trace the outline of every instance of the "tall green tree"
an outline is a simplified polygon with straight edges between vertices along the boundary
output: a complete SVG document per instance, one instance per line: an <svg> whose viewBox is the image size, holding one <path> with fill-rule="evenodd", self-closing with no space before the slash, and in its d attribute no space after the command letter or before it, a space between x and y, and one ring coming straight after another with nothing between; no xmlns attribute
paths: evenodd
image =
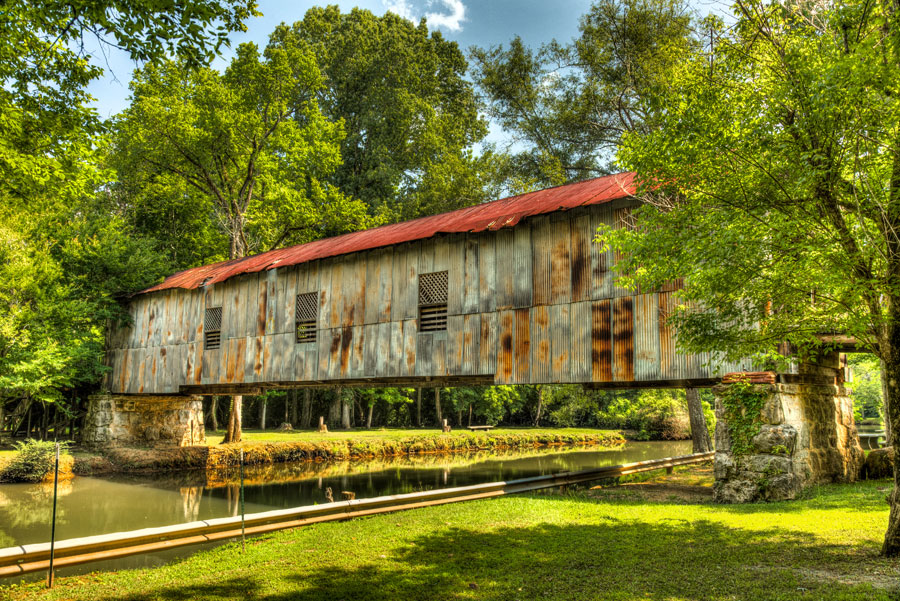
<svg viewBox="0 0 900 601"><path fill-rule="evenodd" d="M170 53L196 65L210 58L227 40L228 33L243 29L245 20L255 14L255 3L247 0L193 0L186 2L119 2L78 0L61 2L6 3L0 13L0 242L0 431L7 424L3 417L6 407L62 401L78 388L95 385L102 370L104 323L119 314L114 295L148 285L165 269L151 241L135 236L108 203L103 190L108 179L97 158L104 146L104 125L88 104L87 85L104 73L85 51L84 40L125 50L134 60L151 61Z"/></svg>
<svg viewBox="0 0 900 601"><path fill-rule="evenodd" d="M124 210L160 240L171 238L171 224L195 232L187 240L209 236L199 247L234 259L285 244L299 243L367 226L365 206L347 197L325 180L340 163L339 144L344 134L340 123L328 120L319 109L317 94L324 83L310 48L304 43L267 46L262 56L254 44L242 44L224 74L208 68L192 69L183 63L152 64L135 74L132 103L116 121L112 164L116 167ZM192 263L210 261L218 256L201 256L174 245L175 256Z"/></svg>
<svg viewBox="0 0 900 601"><path fill-rule="evenodd" d="M884 362L889 400L887 414L895 433L900 423L900 140L900 13L892 3L857 1L767 3L755 0L739 0L735 6L735 23L727 28L710 20L714 43L676 66L668 85L657 90L645 104L661 127L627 136L620 157L623 166L640 172L646 204L635 214L634 228L605 234L607 239L627 256L620 267L629 282L651 290L676 277L686 278L679 309L671 316L681 346L688 351L714 351L730 357L775 353L777 344L786 341L808 353L820 349L820 333L850 334ZM900 454L895 454L895 483L883 553L900 555Z"/></svg>
<svg viewBox="0 0 900 601"><path fill-rule="evenodd" d="M319 93L322 111L333 120L342 120L347 134L341 144L342 163L330 179L345 193L368 204L374 212L392 220L419 216L421 211L447 210L485 200L492 192L485 190L484 177L492 173L492 153L473 154L473 147L487 135L487 122L480 116L472 84L467 78L467 61L455 42L445 40L440 32L429 32L424 20L417 26L391 12L379 17L366 10L355 9L343 14L337 6L311 8L302 20L290 26L280 25L273 34L273 43L290 45L302 40L311 45L326 81Z"/></svg>
<svg viewBox="0 0 900 601"><path fill-rule="evenodd" d="M581 19L578 38L569 43L552 42L537 50L530 49L516 36L507 47L472 48L474 76L487 107L488 114L511 135L516 147L512 162L516 179L531 181L534 186L559 184L607 174L622 134L652 127L652 116L641 100L657 86L665 82L671 69L696 43L692 35L692 21L687 4L679 0L598 0Z"/></svg>

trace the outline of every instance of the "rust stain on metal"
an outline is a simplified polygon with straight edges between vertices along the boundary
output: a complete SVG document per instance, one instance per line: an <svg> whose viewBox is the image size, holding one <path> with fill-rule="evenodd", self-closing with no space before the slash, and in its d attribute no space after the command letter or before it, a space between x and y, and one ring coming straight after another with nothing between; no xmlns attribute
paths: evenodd
<svg viewBox="0 0 900 601"><path fill-rule="evenodd" d="M513 347L513 313L508 311L500 313L500 342L499 365L500 376L503 382L508 382L511 380L513 368L513 359L512 355Z"/></svg>
<svg viewBox="0 0 900 601"><path fill-rule="evenodd" d="M255 375L261 375L263 363L262 364L263 348L263 340L260 336L255 339L255 360L253 369Z"/></svg>
<svg viewBox="0 0 900 601"><path fill-rule="evenodd" d="M591 358L592 381L604 382L613 380L612 369L612 357L610 323L610 300L605 300L592 303Z"/></svg>
<svg viewBox="0 0 900 601"><path fill-rule="evenodd" d="M246 338L239 338L237 341L237 350L234 354L234 376L235 382L243 382L244 380L245 369L242 365L245 359L246 345Z"/></svg>
<svg viewBox="0 0 900 601"><path fill-rule="evenodd" d="M633 319L633 297L623 297L615 300L613 319L613 337L615 357L615 380L620 381L629 381L634 379L634 342Z"/></svg>
<svg viewBox="0 0 900 601"><path fill-rule="evenodd" d="M256 333L257 336L265 336L266 324L267 295L268 296L267 286L264 284L259 295Z"/></svg>
<svg viewBox="0 0 900 601"><path fill-rule="evenodd" d="M278 249L257 255L189 269L172 275L161 283L137 294L175 288L192 289L217 283L238 275L305 263L310 261L425 239L444 233L456 233L492 231L514 226L525 218L583 206L600 204L631 196L635 189L633 172L602 177L489 202L446 213L343 235L282 249Z"/></svg>
<svg viewBox="0 0 900 601"><path fill-rule="evenodd" d="M569 302L571 297L570 290L571 285L570 262L570 240L566 237L556 241L551 250L550 269L551 302L555 303L564 302Z"/></svg>
<svg viewBox="0 0 900 601"><path fill-rule="evenodd" d="M528 382L530 374L530 310L526 308L515 310L515 370L517 382Z"/></svg>
<svg viewBox="0 0 900 601"><path fill-rule="evenodd" d="M572 301L577 301L589 299L590 294L590 256L588 247L589 241L585 239L584 234L578 220L573 220L571 231L572 246L571 271Z"/></svg>
<svg viewBox="0 0 900 601"><path fill-rule="evenodd" d="M342 328L340 343L340 373L343 375L347 373L349 362L349 358L353 336L351 327L346 326Z"/></svg>

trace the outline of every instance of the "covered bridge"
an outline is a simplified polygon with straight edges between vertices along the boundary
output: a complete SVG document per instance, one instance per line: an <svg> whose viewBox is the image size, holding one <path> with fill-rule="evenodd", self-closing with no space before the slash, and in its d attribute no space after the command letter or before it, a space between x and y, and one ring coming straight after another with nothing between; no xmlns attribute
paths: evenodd
<svg viewBox="0 0 900 601"><path fill-rule="evenodd" d="M202 406L197 395L256 393L272 387L579 383L597 387L683 387L715 384L725 373L750 369L748 364L721 364L706 355L680 355L666 317L673 310L678 281L659 291L637 294L615 285L615 254L592 241L600 224L626 228L637 200L633 195L633 174L625 173L529 193L450 212L183 271L127 299L128 321L109 328L105 393L92 398L85 424L85 444L99 446L122 444L192 444L203 440ZM753 439L753 455L744 462L731 457L731 442L720 411L716 437L717 499L790 498L809 482L854 479L860 456L849 395L844 387L835 353L817 364L801 363L793 374L761 374L767 395L758 437Z"/></svg>
<svg viewBox="0 0 900 601"><path fill-rule="evenodd" d="M636 202L632 194L632 174L619 174L516 196L450 212L182 271L128 299L130 322L117 324L109 330L106 389L118 394L251 393L270 387L341 385L411 385L580 383L608 387L648 387L702 385L742 366L712 364L709 357L676 353L672 330L666 324L677 282L656 293L636 294L615 285L615 255L592 240L600 223L622 228Z"/></svg>

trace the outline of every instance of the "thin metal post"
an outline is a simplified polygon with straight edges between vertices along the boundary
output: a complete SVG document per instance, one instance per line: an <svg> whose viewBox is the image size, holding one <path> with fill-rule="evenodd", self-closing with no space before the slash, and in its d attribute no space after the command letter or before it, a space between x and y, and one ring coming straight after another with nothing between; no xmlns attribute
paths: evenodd
<svg viewBox="0 0 900 601"><path fill-rule="evenodd" d="M244 491L244 453L242 448L240 451L240 493L239 493L241 517L241 532L242 552L245 552L245 514Z"/></svg>
<svg viewBox="0 0 900 601"><path fill-rule="evenodd" d="M58 478L60 450L60 444L57 442L55 446L55 461L54 476L53 499L51 530L50 553L48 575L48 588L52 588L54 577L54 567L55 533L57 506Z"/></svg>

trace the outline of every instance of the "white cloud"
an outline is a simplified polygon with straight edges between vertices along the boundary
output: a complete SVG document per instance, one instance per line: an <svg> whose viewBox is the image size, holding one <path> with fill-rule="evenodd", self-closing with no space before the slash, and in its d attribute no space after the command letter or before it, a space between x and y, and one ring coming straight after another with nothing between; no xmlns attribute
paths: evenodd
<svg viewBox="0 0 900 601"><path fill-rule="evenodd" d="M441 12L424 12L425 18L430 29L444 28L450 31L457 32L462 30L462 24L465 20L465 14L466 8L462 0L428 0L427 4L430 8L437 4L445 10ZM410 0L383 0L386 10L417 24L419 19L412 7Z"/></svg>
<svg viewBox="0 0 900 601"><path fill-rule="evenodd" d="M439 0L439 3L449 10L449 13L436 13L432 12L425 15L430 27L436 28L439 27L444 27L450 31L460 31L462 28L462 22L465 21L465 6L461 0Z"/></svg>
<svg viewBox="0 0 900 601"><path fill-rule="evenodd" d="M412 8L407 0L382 0L388 12L392 12L405 19L415 22L417 20L412 12Z"/></svg>

